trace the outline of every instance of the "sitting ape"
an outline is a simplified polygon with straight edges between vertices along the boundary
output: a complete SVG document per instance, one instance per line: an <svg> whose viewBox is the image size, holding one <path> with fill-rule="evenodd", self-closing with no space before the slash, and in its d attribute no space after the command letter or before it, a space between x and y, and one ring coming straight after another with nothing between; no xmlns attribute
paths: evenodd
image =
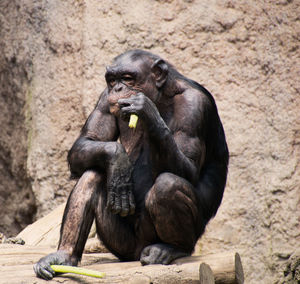
<svg viewBox="0 0 300 284"><path fill-rule="evenodd" d="M157 56L143 50L132 50L115 58L112 65L108 67L105 75L107 86L69 153L68 159L72 176L80 178L69 197L63 217L58 251L43 258L33 267L39 277L50 279L56 274L49 265L54 264L78 265L92 224L95 217L98 235L106 247L121 260L140 260L142 264L168 264L177 258L191 254L198 239L203 233L208 222L216 213L221 202L226 181L228 160L228 151L223 129L213 97L204 87L180 74L172 65ZM131 114L136 114L139 118L136 129L128 128L128 121Z"/></svg>

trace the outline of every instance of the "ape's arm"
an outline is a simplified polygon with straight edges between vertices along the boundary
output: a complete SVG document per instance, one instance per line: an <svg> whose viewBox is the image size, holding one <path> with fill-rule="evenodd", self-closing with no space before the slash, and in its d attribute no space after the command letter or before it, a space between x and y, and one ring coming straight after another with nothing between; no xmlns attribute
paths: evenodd
<svg viewBox="0 0 300 284"><path fill-rule="evenodd" d="M94 111L92 112L84 126L79 137L75 142L68 154L68 160L72 176L79 177L87 170L93 169L106 175L108 196L107 201L109 207L115 214L119 213L122 217L134 213L135 207L132 191L132 165L124 148L120 143L116 142L119 132L115 117L109 111L109 107L107 101L107 92L104 91Z"/></svg>
<svg viewBox="0 0 300 284"><path fill-rule="evenodd" d="M199 174L205 158L206 147L205 144L205 135L204 126L207 122L204 116L207 101L204 102L199 99L199 94L185 94L190 96L190 100L187 104L183 93L181 101L175 101L174 106L177 110L177 113L174 113L172 120L169 124L174 125L175 131L172 132L160 114L155 104L147 97L141 93L128 99L119 100L122 113L137 113L145 123L150 138L157 147L159 155L160 163L164 168L165 171L171 172L188 180L193 184L196 185L199 179Z"/></svg>
<svg viewBox="0 0 300 284"><path fill-rule="evenodd" d="M159 113L154 110L151 111L148 120L150 139L156 143L160 156L160 160L166 170L171 172L186 179L195 185L196 185L199 180L199 174L205 158L205 153L206 149L204 139L203 131L198 131L202 123L199 113L195 113L192 109L184 106L184 104L176 107L182 108L178 118L174 113L173 122L176 125L173 130L171 124L169 128ZM198 117L198 123L196 123Z"/></svg>
<svg viewBox="0 0 300 284"><path fill-rule="evenodd" d="M71 173L73 177L79 177L88 169L95 169L100 170L105 168L105 164L110 156L115 152L117 147L120 148L116 141L118 136L118 131L115 117L109 113L107 102L107 92L104 91L99 100L93 112L91 113L81 131L80 137L76 140L68 154L68 160L70 167Z"/></svg>

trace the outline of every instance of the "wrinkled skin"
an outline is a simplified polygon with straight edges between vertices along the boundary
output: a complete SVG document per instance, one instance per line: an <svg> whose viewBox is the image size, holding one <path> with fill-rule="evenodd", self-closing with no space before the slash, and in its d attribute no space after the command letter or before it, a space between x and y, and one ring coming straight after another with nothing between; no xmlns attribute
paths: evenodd
<svg viewBox="0 0 300 284"><path fill-rule="evenodd" d="M190 255L187 252L181 251L171 246L170 245L157 243L157 244L150 245L144 248L141 253L140 260L142 265L157 264L162 264L166 265L170 263L177 258L186 256Z"/></svg>
<svg viewBox="0 0 300 284"><path fill-rule="evenodd" d="M55 275L51 269L49 264L69 264L76 265L80 261L86 240L93 221L95 218L98 235L106 247L122 261L140 260L143 265L152 264L168 264L177 258L191 254L198 239L203 233L208 222L216 213L221 202L226 182L228 161L228 151L223 129L213 97L204 87L180 74L168 63L156 55L140 50L133 50L116 57L105 73L107 85L96 106L83 127L81 133L69 152L68 159L72 176L79 179L69 197L64 214L58 251L43 258L35 265L35 273L41 278L50 279ZM128 124L130 114L135 114L139 117L136 129L129 129Z"/></svg>
<svg viewBox="0 0 300 284"><path fill-rule="evenodd" d="M54 265L72 265L72 263L68 254L62 251L58 251L50 254L45 257L41 258L38 263L33 266L34 270L37 275L42 278L46 280L51 280L56 274L52 268L49 266Z"/></svg>

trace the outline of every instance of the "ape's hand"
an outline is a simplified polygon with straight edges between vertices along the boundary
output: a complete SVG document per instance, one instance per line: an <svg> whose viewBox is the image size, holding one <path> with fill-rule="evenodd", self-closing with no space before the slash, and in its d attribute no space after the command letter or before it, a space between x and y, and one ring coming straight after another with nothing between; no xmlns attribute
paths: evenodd
<svg viewBox="0 0 300 284"><path fill-rule="evenodd" d="M133 191L132 174L133 168L128 156L123 147L119 147L115 154L111 159L108 170L107 181L107 204L108 208L115 214L120 214L120 216L124 217L128 215L134 214L135 210L135 203L133 194L132 189Z"/></svg>
<svg viewBox="0 0 300 284"><path fill-rule="evenodd" d="M109 190L108 193L107 201L108 207L114 214L120 214L120 216L124 217L128 215L134 214L135 210L135 206L134 197L132 191L132 184L130 183L126 183L128 184L123 184L117 185L112 189Z"/></svg>
<svg viewBox="0 0 300 284"><path fill-rule="evenodd" d="M38 277L42 278L46 280L50 280L55 276L55 272L54 271L51 267L51 265L72 265L71 262L69 255L66 252L62 251L58 251L54 253L52 253L40 259L33 267L34 271Z"/></svg>
<svg viewBox="0 0 300 284"><path fill-rule="evenodd" d="M135 95L130 96L129 98L119 99L118 101L119 107L120 105L121 116L123 119L128 118L131 114L135 114L147 121L153 119L152 117L155 116L160 116L158 111L155 105L151 100L150 98L149 98L141 92L140 92Z"/></svg>
<svg viewBox="0 0 300 284"><path fill-rule="evenodd" d="M117 100L120 107L120 114L122 119L128 119L129 115L136 114L144 122L145 128L149 133L153 133L155 137L161 137L166 135L169 131L167 126L165 122L162 118L159 111L158 111L157 107L153 101L143 93L140 92L128 98Z"/></svg>

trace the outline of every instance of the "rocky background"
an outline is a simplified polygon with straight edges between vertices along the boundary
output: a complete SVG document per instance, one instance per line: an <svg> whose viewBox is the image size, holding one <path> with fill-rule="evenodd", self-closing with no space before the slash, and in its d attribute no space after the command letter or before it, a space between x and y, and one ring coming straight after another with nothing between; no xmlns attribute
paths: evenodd
<svg viewBox="0 0 300 284"><path fill-rule="evenodd" d="M222 205L215 219L209 224L206 234L199 242L195 253L231 250L241 253L247 283L282 283L284 274L288 274L292 269L290 256L300 244L300 16L300 1L292 0L247 1L243 0L159 0L122 1L70 0L0 0L0 142L0 231L8 235L14 235L28 224L49 212L65 200L74 184L69 178L66 155L104 87L104 77L105 67L113 57L128 49L141 48L158 54L173 63L182 73L204 85L214 95L225 130L231 155L228 182Z"/></svg>

